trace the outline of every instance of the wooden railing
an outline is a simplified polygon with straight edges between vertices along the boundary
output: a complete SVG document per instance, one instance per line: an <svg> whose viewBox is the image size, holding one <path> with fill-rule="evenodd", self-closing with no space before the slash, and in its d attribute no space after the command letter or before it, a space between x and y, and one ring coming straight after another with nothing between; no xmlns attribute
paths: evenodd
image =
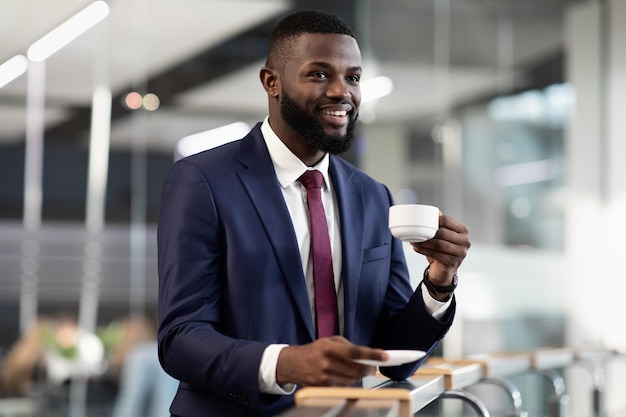
<svg viewBox="0 0 626 417"><path fill-rule="evenodd" d="M409 379L402 381L391 381L379 373L364 380L364 388L345 388L309 387L300 389L296 394L296 406L279 417L354 417L375 415L382 417L408 417L412 416L434 401L449 398L459 399L468 405L481 417L489 417L489 412L482 400L464 389L475 384L486 383L494 384L504 389L511 401L511 413L507 416L526 417L519 389L511 382L510 377L527 373L536 373L546 378L552 384L553 392L548 404L550 417L565 417L569 415L569 398L566 392L564 379L560 372L563 368L580 365L588 368L593 379L593 417L605 417L604 390L604 363L618 357L626 358L626 353L596 348L543 348L528 352L507 352L453 359L437 357L431 357Z"/></svg>

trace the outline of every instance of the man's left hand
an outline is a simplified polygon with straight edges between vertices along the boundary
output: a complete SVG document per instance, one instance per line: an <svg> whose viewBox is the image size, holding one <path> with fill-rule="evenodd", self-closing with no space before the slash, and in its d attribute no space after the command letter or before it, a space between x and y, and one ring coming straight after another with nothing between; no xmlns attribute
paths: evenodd
<svg viewBox="0 0 626 417"><path fill-rule="evenodd" d="M458 269L465 257L471 245L468 228L466 225L449 216L441 214L439 220L439 228L433 238L423 242L411 242L414 251L426 256L430 265L429 272L429 279L434 285L441 286L447 286L452 284L452 280Z"/></svg>

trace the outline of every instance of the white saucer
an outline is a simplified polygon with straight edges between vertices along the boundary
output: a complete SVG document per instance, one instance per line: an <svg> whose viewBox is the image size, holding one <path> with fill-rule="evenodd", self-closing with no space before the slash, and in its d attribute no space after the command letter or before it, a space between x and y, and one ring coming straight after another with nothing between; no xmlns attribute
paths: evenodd
<svg viewBox="0 0 626 417"><path fill-rule="evenodd" d="M355 359L354 361L361 364L371 366L396 366L416 361L420 359L426 355L426 351L416 350L386 350L385 352L389 355L389 359L386 361L380 361L364 359Z"/></svg>

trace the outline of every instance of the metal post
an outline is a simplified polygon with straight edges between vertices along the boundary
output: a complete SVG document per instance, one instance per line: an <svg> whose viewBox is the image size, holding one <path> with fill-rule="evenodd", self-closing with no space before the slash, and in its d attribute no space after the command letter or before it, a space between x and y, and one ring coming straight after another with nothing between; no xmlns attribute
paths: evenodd
<svg viewBox="0 0 626 417"><path fill-rule="evenodd" d="M27 83L26 135L25 140L24 194L23 225L25 230L35 235L41 226L42 208L42 182L44 143L44 127L46 66L45 62L34 62L29 65ZM39 263L38 259L40 247L36 237L29 237L22 244L23 259L22 264L20 304L20 331L24 331L36 322L38 310Z"/></svg>
<svg viewBox="0 0 626 417"><path fill-rule="evenodd" d="M565 392L565 383L563 378L557 370L550 369L546 370L540 371L539 374L549 380L553 387L553 395L550 397L548 406L549 410L549 416L554 417L569 417L569 408L570 398Z"/></svg>
<svg viewBox="0 0 626 417"><path fill-rule="evenodd" d="M490 417L488 410L479 398L467 392L456 390L445 390L439 397L440 399L451 398L459 399L463 401L471 407L479 416L484 417Z"/></svg>
<svg viewBox="0 0 626 417"><path fill-rule="evenodd" d="M45 94L46 66L45 62L32 62L29 67L28 71L26 127L25 158L23 224L25 229L31 231L39 230L41 223L42 201L43 192L42 187L43 156L44 150L44 135L45 123L44 119L45 105Z"/></svg>
<svg viewBox="0 0 626 417"><path fill-rule="evenodd" d="M592 395L592 405L593 417L603 417L606 415L605 404L605 373L603 367L595 361L591 360L582 360L578 362L580 364L589 371L592 377L593 386Z"/></svg>
<svg viewBox="0 0 626 417"><path fill-rule="evenodd" d="M507 416L512 417L526 417L528 413L522 410L522 399L521 394L517 386L510 381L504 378L495 376L486 377L481 380L481 382L494 384L504 389L508 393L510 398L512 402L513 410L512 414L508 414Z"/></svg>

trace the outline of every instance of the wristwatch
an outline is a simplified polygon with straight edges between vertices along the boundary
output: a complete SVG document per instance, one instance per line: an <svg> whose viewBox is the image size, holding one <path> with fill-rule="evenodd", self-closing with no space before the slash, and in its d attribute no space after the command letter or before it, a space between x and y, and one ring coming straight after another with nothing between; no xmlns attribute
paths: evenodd
<svg viewBox="0 0 626 417"><path fill-rule="evenodd" d="M423 278L422 282L430 293L435 295L443 293L452 293L456 289L458 282L458 277L456 273L454 275L452 279L452 284L447 286L442 286L434 285L429 279L429 272L430 264L424 271Z"/></svg>

